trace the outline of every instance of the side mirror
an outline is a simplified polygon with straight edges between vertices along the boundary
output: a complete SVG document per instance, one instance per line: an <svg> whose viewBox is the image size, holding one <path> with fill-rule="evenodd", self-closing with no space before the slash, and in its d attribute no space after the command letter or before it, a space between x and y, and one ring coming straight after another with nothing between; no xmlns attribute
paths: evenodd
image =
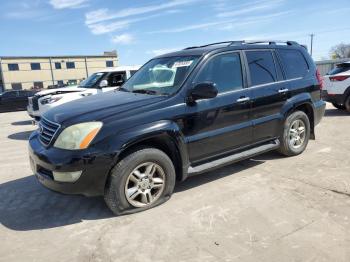
<svg viewBox="0 0 350 262"><path fill-rule="evenodd" d="M107 87L108 85L108 81L106 80L102 80L99 85L99 87L104 88L102 87Z"/></svg>
<svg viewBox="0 0 350 262"><path fill-rule="evenodd" d="M209 99L217 97L218 91L216 87L216 84L211 82L204 82L202 83L196 84L190 93L189 100L191 102L193 102L200 99Z"/></svg>
<svg viewBox="0 0 350 262"><path fill-rule="evenodd" d="M117 87L118 86L122 86L123 85L125 81L124 80L120 80L116 82Z"/></svg>

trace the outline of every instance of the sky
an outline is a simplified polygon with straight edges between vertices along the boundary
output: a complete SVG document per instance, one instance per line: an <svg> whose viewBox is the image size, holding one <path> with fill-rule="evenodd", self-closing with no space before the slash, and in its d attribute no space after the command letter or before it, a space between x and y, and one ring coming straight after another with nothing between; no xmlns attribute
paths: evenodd
<svg viewBox="0 0 350 262"><path fill-rule="evenodd" d="M266 39L293 40L310 46L310 34L315 33L313 58L317 60L329 58L331 46L341 43L350 43L350 25L348 21L350 10L350 0L320 0L316 1L296 0L149 0L38 0L0 0L1 5L0 16L0 56L39 56L62 55L96 55L101 54L105 51L117 50L121 65L143 64L156 55L182 49L189 46L194 46L221 41L249 39Z"/></svg>

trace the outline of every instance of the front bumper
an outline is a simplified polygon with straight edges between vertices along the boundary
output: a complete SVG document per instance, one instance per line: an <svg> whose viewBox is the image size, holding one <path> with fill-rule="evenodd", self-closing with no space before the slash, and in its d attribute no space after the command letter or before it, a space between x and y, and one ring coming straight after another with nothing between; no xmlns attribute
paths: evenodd
<svg viewBox="0 0 350 262"><path fill-rule="evenodd" d="M28 115L38 121L40 120L40 113L37 109L37 111L33 110L32 106L28 105L27 107L27 111Z"/></svg>
<svg viewBox="0 0 350 262"><path fill-rule="evenodd" d="M34 131L29 140L29 156L32 169L39 182L51 190L67 194L79 194L87 196L96 196L103 195L107 177L113 165L113 157L110 155L99 154L98 152L89 152L85 150L77 151L64 150L51 147L47 148L41 144L38 138L38 133ZM54 180L53 171L62 172L69 172L82 171L82 173L78 180L72 183L70 182L59 182Z"/></svg>
<svg viewBox="0 0 350 262"><path fill-rule="evenodd" d="M321 95L323 100L331 103L340 104L338 105L344 104L344 96L341 94L330 94L326 91L328 90L322 90L322 91Z"/></svg>

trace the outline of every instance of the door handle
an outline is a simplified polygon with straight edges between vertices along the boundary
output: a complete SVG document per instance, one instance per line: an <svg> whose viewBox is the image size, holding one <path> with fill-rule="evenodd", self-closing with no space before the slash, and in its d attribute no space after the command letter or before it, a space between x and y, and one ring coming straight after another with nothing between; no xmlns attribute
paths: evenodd
<svg viewBox="0 0 350 262"><path fill-rule="evenodd" d="M251 99L248 97L242 97L236 100L238 101L236 102L240 103L249 101Z"/></svg>
<svg viewBox="0 0 350 262"><path fill-rule="evenodd" d="M284 89L280 89L279 88L278 93L285 93L289 91L290 90L286 88Z"/></svg>

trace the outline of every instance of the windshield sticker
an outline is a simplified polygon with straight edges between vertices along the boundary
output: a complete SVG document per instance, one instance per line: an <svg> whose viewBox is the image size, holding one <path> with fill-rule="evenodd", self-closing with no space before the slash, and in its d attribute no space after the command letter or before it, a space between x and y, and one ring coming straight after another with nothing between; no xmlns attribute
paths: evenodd
<svg viewBox="0 0 350 262"><path fill-rule="evenodd" d="M193 60L189 61L181 61L175 62L173 66L171 67L174 68L183 67L187 67L191 65L193 61Z"/></svg>

